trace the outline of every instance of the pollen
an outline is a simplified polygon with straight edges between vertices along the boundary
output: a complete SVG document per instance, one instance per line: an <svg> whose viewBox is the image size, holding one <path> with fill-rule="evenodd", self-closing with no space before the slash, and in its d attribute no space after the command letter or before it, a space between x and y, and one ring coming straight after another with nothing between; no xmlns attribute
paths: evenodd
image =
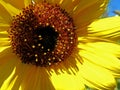
<svg viewBox="0 0 120 90"><path fill-rule="evenodd" d="M8 31L9 37L11 41L11 46L13 50L14 53L20 57L21 62L27 64L31 64L42 67L50 66L56 64L65 60L71 55L73 50L76 45L76 38L75 27L72 19L66 11L62 9L59 5L55 4L50 4L46 2L41 2L43 3L36 3L32 4L25 8L23 10L19 15L14 16L9 30Z"/></svg>

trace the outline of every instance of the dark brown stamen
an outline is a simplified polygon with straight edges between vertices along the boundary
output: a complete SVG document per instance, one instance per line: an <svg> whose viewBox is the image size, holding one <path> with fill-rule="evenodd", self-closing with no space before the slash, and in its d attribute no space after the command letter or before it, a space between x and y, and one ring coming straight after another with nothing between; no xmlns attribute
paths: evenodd
<svg viewBox="0 0 120 90"><path fill-rule="evenodd" d="M72 20L66 12L57 5L52 5L48 3L38 3L40 4L30 5L22 10L24 11L18 15L15 16L12 22L10 29L8 30L9 36L11 40L11 45L13 49L14 53L15 53L20 57L22 62L25 63L29 63L33 64L37 66L48 66L62 61L66 59L72 52L75 45L76 39L76 38L73 21Z"/></svg>

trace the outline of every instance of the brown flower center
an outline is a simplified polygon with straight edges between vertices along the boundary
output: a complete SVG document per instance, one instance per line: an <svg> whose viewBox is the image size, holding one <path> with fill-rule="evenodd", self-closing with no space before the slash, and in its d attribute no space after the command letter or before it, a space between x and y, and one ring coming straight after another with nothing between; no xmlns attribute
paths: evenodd
<svg viewBox="0 0 120 90"><path fill-rule="evenodd" d="M14 53L15 53L20 57L22 62L25 63L29 63L33 64L37 66L49 66L55 63L58 63L66 59L72 52L75 45L76 39L75 31L73 21L69 16L66 11L62 9L57 5L53 5L43 2L45 3L34 4L36 5L30 5L27 7L23 9L22 13L19 13L21 14L15 16L11 24L11 26L9 30L8 29L9 36L11 40L11 45Z"/></svg>

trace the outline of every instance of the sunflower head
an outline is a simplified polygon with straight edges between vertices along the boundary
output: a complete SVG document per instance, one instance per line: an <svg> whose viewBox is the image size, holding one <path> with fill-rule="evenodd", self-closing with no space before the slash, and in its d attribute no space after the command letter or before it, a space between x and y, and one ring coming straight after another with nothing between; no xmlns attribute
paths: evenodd
<svg viewBox="0 0 120 90"><path fill-rule="evenodd" d="M75 29L74 24L72 19L65 10L61 9L58 5L52 5L48 3L44 2L42 3L36 4L32 4L25 8L23 10L20 14L15 16L13 20L9 30L8 29L9 36L11 40L11 44L14 52L20 57L22 62L25 63L30 63L39 66L48 66L54 63L57 63L62 61L68 57L73 52L71 52L75 46L76 38Z"/></svg>

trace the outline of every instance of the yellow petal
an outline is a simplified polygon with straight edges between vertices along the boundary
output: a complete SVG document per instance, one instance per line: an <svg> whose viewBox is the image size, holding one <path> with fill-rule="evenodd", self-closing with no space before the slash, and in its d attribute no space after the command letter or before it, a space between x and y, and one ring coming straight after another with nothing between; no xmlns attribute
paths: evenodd
<svg viewBox="0 0 120 90"><path fill-rule="evenodd" d="M7 31L9 27L9 24L0 23L0 52L1 52L5 49L10 45L10 41L9 40Z"/></svg>
<svg viewBox="0 0 120 90"><path fill-rule="evenodd" d="M14 85L12 87L13 90L18 90L20 87L20 85L23 80L23 78L30 69L30 65L19 62L20 63L16 65L16 70L14 76L15 77L17 77L15 83L14 81ZM18 61L20 61L19 58Z"/></svg>
<svg viewBox="0 0 120 90"><path fill-rule="evenodd" d="M0 73L1 71L0 77L0 87L3 86L1 87L4 87L4 85L2 86L2 85L4 81L8 78L9 78L9 77L14 69L17 63L16 59L17 61L17 58L12 52L10 48L9 48L0 53ZM8 82L10 82L9 80ZM1 90L2 90L2 89L1 88ZM5 89L3 89L3 90L4 90Z"/></svg>
<svg viewBox="0 0 120 90"><path fill-rule="evenodd" d="M78 5L80 1L81 0L47 0L48 3L56 4L60 5L61 8L65 10L67 11L65 12L71 13L73 11L74 7ZM35 2L42 2L44 0L35 0Z"/></svg>
<svg viewBox="0 0 120 90"><path fill-rule="evenodd" d="M1 52L7 48L9 47L10 43L8 36L4 33L0 32L0 52Z"/></svg>
<svg viewBox="0 0 120 90"><path fill-rule="evenodd" d="M85 86L84 85L81 81L80 77L77 78L76 75L65 73L55 74L57 73L52 73L51 77L51 81L53 84L55 88L55 90L85 90Z"/></svg>
<svg viewBox="0 0 120 90"><path fill-rule="evenodd" d="M0 43L0 47L3 47L10 46L10 42L6 40L6 41L0 38L1 42ZM2 42L2 40L3 40L3 41Z"/></svg>
<svg viewBox="0 0 120 90"><path fill-rule="evenodd" d="M10 4L16 8L20 9L20 10L25 7L24 2L24 0L16 1L18 0L0 0L3 1L6 3L9 3Z"/></svg>
<svg viewBox="0 0 120 90"><path fill-rule="evenodd" d="M9 83L9 88L8 86L7 90L12 90L12 88L17 78L17 77L17 76L13 78L15 79L11 79L13 80ZM19 90L17 89L15 89L15 90ZM13 89L13 90L14 90L14 89Z"/></svg>
<svg viewBox="0 0 120 90"><path fill-rule="evenodd" d="M0 53L6 49L7 48L9 47L2 46L4 47L0 47Z"/></svg>
<svg viewBox="0 0 120 90"><path fill-rule="evenodd" d="M108 17L110 18L105 18L97 20L90 25L88 29L89 36L99 36L107 38L118 38L119 40L120 36L120 17Z"/></svg>
<svg viewBox="0 0 120 90"><path fill-rule="evenodd" d="M62 8L66 10L66 12L71 13L72 13L74 8L80 3L80 0L61 0L60 3L59 3Z"/></svg>
<svg viewBox="0 0 120 90"><path fill-rule="evenodd" d="M7 31L0 31L0 38L8 38L8 34Z"/></svg>
<svg viewBox="0 0 120 90"><path fill-rule="evenodd" d="M6 2L2 0L0 0L0 4L4 6L5 9L9 12L11 16L14 16L20 13L21 10L18 9L13 6L9 3Z"/></svg>
<svg viewBox="0 0 120 90"><path fill-rule="evenodd" d="M24 75L21 85L22 90L39 90L35 88L36 84L38 84L37 79L38 81L39 75L38 77L39 74L37 68L38 67L31 66L33 67L29 67L29 69L25 75ZM41 89L41 88L42 87L38 88ZM26 68L27 68L27 67L26 66ZM40 75L40 77L41 77L41 76ZM40 83L39 84L40 86Z"/></svg>
<svg viewBox="0 0 120 90"><path fill-rule="evenodd" d="M78 46L78 48L83 48L85 50L90 51L91 49L91 52L102 54L105 54L105 52L107 52L106 55L108 52L108 54L112 54L118 57L119 57L120 53L120 45L113 42L104 42L100 41L102 42L98 41L93 42L95 41L91 42L93 41L86 43L82 44L84 43L80 43ZM93 51L96 50L98 51ZM101 53L102 51L103 53ZM88 37L88 39L89 39L89 38Z"/></svg>
<svg viewBox="0 0 120 90"><path fill-rule="evenodd" d="M31 65L29 69L25 75L24 75L21 85L21 89L24 90L55 90L51 83L51 81L49 79L49 75L47 74L45 69L40 67L41 68Z"/></svg>
<svg viewBox="0 0 120 90"><path fill-rule="evenodd" d="M32 2L32 0L24 0L24 3L25 7L31 4Z"/></svg>
<svg viewBox="0 0 120 90"><path fill-rule="evenodd" d="M6 24L7 23L8 25L11 21L12 20L11 17L10 13L6 10L4 6L0 3L0 24ZM1 0L0 1L1 3ZM0 30L1 30L1 29L0 28Z"/></svg>
<svg viewBox="0 0 120 90"><path fill-rule="evenodd" d="M80 4L79 2L78 6L75 7L73 12L72 15L74 22L77 27L77 28L82 27L87 25L97 18L100 17L105 10L106 6L108 2L108 0L90 0L84 1L86 0L80 0Z"/></svg>
<svg viewBox="0 0 120 90"><path fill-rule="evenodd" d="M87 43L82 45L81 43L79 46L79 48L83 49L79 52L79 55L86 61L91 62L95 64L105 68L111 71L114 76L119 77L120 77L120 60L116 57L120 57L120 46L116 44L112 43L102 42L95 42L97 43L93 42L95 43Z"/></svg>
<svg viewBox="0 0 120 90"><path fill-rule="evenodd" d="M17 59L16 55L14 53L12 53L12 48L11 47L8 47L1 52L0 52L0 66L3 66L5 64L11 61L12 60L14 61L14 59ZM13 58L15 58L13 59ZM7 58L6 58L7 57ZM11 63L12 63L12 62ZM13 63L14 63L14 62Z"/></svg>
<svg viewBox="0 0 120 90"><path fill-rule="evenodd" d="M22 74L23 76L26 72L25 72L27 68L27 72L28 70L30 68L25 67L22 65L20 65L22 66L18 68L19 64L21 64L19 58L17 57L16 56L13 52L12 54L12 50L13 49L9 48L0 53L0 72L1 72L0 76L1 80L0 81L0 85L1 89L0 90L18 90L19 86L20 88L20 83L22 82L17 82L20 77L22 77ZM20 79L23 80L23 79L24 78ZM7 56L7 60L6 58ZM19 74L18 72L19 70ZM20 70L21 69L23 70ZM18 76L19 75L21 76Z"/></svg>
<svg viewBox="0 0 120 90"><path fill-rule="evenodd" d="M115 79L113 77L110 72L100 67L96 66L95 65L85 61L81 67L79 73L78 72L78 77L82 77L83 78L82 82L88 86L96 90L114 90L114 89L116 85Z"/></svg>
<svg viewBox="0 0 120 90"><path fill-rule="evenodd" d="M11 86L10 88L9 85L12 85L15 80L14 79L12 83L10 82L15 72L15 68L10 75L4 82L1 88L0 89L1 90L11 90Z"/></svg>
<svg viewBox="0 0 120 90"><path fill-rule="evenodd" d="M3 31L7 31L9 29L10 25L9 24L1 23L0 24L0 33ZM1 38L1 34L0 36ZM2 21L1 20L1 22L2 22Z"/></svg>
<svg viewBox="0 0 120 90"><path fill-rule="evenodd" d="M10 46L10 42L8 38L1 38L0 36L0 51L1 53L2 49ZM0 35L1 35L1 34L0 33Z"/></svg>
<svg viewBox="0 0 120 90"><path fill-rule="evenodd" d="M78 4L82 2L79 0L61 0L60 3L59 3L62 8L66 10L66 12L68 12L71 16L71 14L74 10L75 7L77 7L77 5L80 5Z"/></svg>

